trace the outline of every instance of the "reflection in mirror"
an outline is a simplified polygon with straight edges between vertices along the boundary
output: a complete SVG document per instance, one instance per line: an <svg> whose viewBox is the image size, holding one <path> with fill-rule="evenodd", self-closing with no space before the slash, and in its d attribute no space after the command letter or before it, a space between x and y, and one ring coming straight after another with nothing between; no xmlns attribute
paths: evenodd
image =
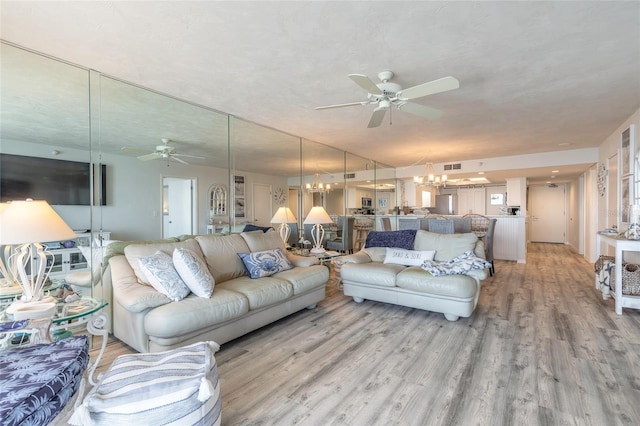
<svg viewBox="0 0 640 426"><path fill-rule="evenodd" d="M178 211L178 215L191 217L175 217L170 222L193 222L191 233L205 234L209 223L210 213L208 188L215 182L228 182L228 119L226 115L108 77L100 76L99 110L95 112L100 118L100 143L102 163L107 164L107 199L111 200L105 208L108 213L103 214L102 227L111 231L114 238L122 240L150 240L160 238L167 224L163 223L162 206L162 192L163 178L193 182L195 197L190 197L189 210ZM184 233L183 228L174 231L168 230L166 237L175 232Z"/></svg>
<svg viewBox="0 0 640 426"><path fill-rule="evenodd" d="M396 214L398 203L398 194L396 190L395 168L381 163L376 163L375 194L374 203L374 212L376 216L375 229L380 230L397 230Z"/></svg>
<svg viewBox="0 0 640 426"><path fill-rule="evenodd" d="M226 218L227 212L227 194L226 185L214 184L209 189L209 197L210 221L215 222L216 216L222 216Z"/></svg>
<svg viewBox="0 0 640 426"><path fill-rule="evenodd" d="M52 242L51 251L54 256L50 278L59 281L73 272L83 272L76 291L88 296L95 295L90 267L87 261L91 260L90 250L86 250L86 259L79 246L89 246L92 240L91 205L92 197L89 116L89 74L87 70L1 42L0 47L0 75L2 79L2 95L0 99L0 155L10 154L40 162L43 166L21 170L22 176L7 176L10 167L4 167L0 185L0 195L12 193L15 199L34 198L47 199L55 194L62 195L57 204L54 198L50 199L53 208L60 216L79 236L73 241ZM61 176L61 172L67 173L71 166L80 173L70 183L73 188L58 189L54 180L41 195L35 196L36 188L53 176ZM78 199L69 194L84 194Z"/></svg>
<svg viewBox="0 0 640 426"><path fill-rule="evenodd" d="M234 117L230 117L230 175L234 183L230 199L230 215L233 221L232 230L239 233L248 224L265 227L271 226L271 220L278 207L285 206L290 207L299 221L297 210L298 200L290 196L289 187L298 188L300 184L300 138Z"/></svg>

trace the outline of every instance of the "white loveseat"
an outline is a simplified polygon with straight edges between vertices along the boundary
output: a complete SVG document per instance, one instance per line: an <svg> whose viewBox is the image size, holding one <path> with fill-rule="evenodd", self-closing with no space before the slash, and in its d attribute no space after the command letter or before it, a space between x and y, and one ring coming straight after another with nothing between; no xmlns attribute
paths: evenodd
<svg viewBox="0 0 640 426"><path fill-rule="evenodd" d="M482 280L487 277L487 269L470 270L463 274L435 276L418 266L407 266L384 262L387 251L385 247L366 247L359 252L335 260L340 270L344 294L353 297L354 301L359 303L366 299L443 313L447 320L455 321L460 317L469 317L477 306ZM446 262L471 250L479 258L485 259L483 242L472 233L456 234L439 234L417 229L413 243L413 250L426 251L435 250L435 261ZM393 241L393 235L413 231L394 231L382 233L392 237L388 241L387 247L397 247Z"/></svg>
<svg viewBox="0 0 640 426"><path fill-rule="evenodd" d="M113 298L113 329L115 337L141 352L157 352L182 346L199 341L214 341L220 344L224 343L302 309L315 307L316 303L325 298L325 289L329 276L328 268L318 264L317 258L285 254L294 267L267 277L251 279L238 253L259 252L279 248L286 253L279 235L275 232L254 231L245 233L222 236L208 235L177 242L126 245L123 255L116 255L109 258ZM179 301L173 301L150 286L142 283L137 266L140 258L152 255L158 251L170 254L177 248L188 249L201 255L216 282L210 299L192 294Z"/></svg>

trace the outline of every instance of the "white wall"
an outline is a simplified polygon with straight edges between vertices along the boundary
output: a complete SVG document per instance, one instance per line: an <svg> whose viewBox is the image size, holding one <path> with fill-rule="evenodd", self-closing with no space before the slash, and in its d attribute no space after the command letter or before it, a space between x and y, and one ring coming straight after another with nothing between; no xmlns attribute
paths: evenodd
<svg viewBox="0 0 640 426"><path fill-rule="evenodd" d="M208 188L213 184L223 184L229 189L229 178L227 169L182 164L170 161L168 168L166 161L156 160L143 163L134 157L102 153L101 162L107 166L107 205L99 207L83 206L52 206L73 229L82 230L89 229L111 231L111 238L123 240L144 240L161 238L162 222L162 176L167 176L196 179L197 210L197 233L204 235L209 215L208 206ZM3 140L3 153L36 156L65 160L89 162L89 152L47 145ZM235 174L244 174L246 188L250 188L253 182L271 184L273 188L287 188L287 179L283 177L236 171ZM246 202L247 221L251 221L252 203L249 192ZM61 153L55 156L51 153L55 148ZM277 206L274 204L272 214Z"/></svg>

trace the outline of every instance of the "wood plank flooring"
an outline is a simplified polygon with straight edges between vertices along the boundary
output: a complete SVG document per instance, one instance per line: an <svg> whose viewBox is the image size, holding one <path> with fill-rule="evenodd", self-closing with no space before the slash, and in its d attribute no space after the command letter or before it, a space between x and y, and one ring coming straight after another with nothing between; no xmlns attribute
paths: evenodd
<svg viewBox="0 0 640 426"><path fill-rule="evenodd" d="M593 267L564 244L530 244L526 265L496 260L496 275L484 281L478 308L472 317L449 323L441 314L370 301L358 304L341 294L333 280L329 285L326 299L314 310L305 310L222 346L216 355L221 381L224 425L630 425L640 425L640 310L625 309L622 316L614 314L613 300L605 301L594 287ZM114 357L131 349L113 339L100 370L104 370Z"/></svg>

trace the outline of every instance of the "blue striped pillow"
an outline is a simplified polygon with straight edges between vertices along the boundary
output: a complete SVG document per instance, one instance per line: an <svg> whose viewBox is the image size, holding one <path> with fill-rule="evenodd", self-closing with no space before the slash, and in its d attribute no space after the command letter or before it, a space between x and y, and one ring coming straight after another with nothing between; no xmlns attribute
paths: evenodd
<svg viewBox="0 0 640 426"><path fill-rule="evenodd" d="M160 425L177 422L181 425L221 425L221 405L219 381L214 354L220 347L214 342L200 342L191 345L163 352L125 355L118 356L98 384L85 398L81 406L77 407L69 423L73 425L96 424L139 424Z"/></svg>

